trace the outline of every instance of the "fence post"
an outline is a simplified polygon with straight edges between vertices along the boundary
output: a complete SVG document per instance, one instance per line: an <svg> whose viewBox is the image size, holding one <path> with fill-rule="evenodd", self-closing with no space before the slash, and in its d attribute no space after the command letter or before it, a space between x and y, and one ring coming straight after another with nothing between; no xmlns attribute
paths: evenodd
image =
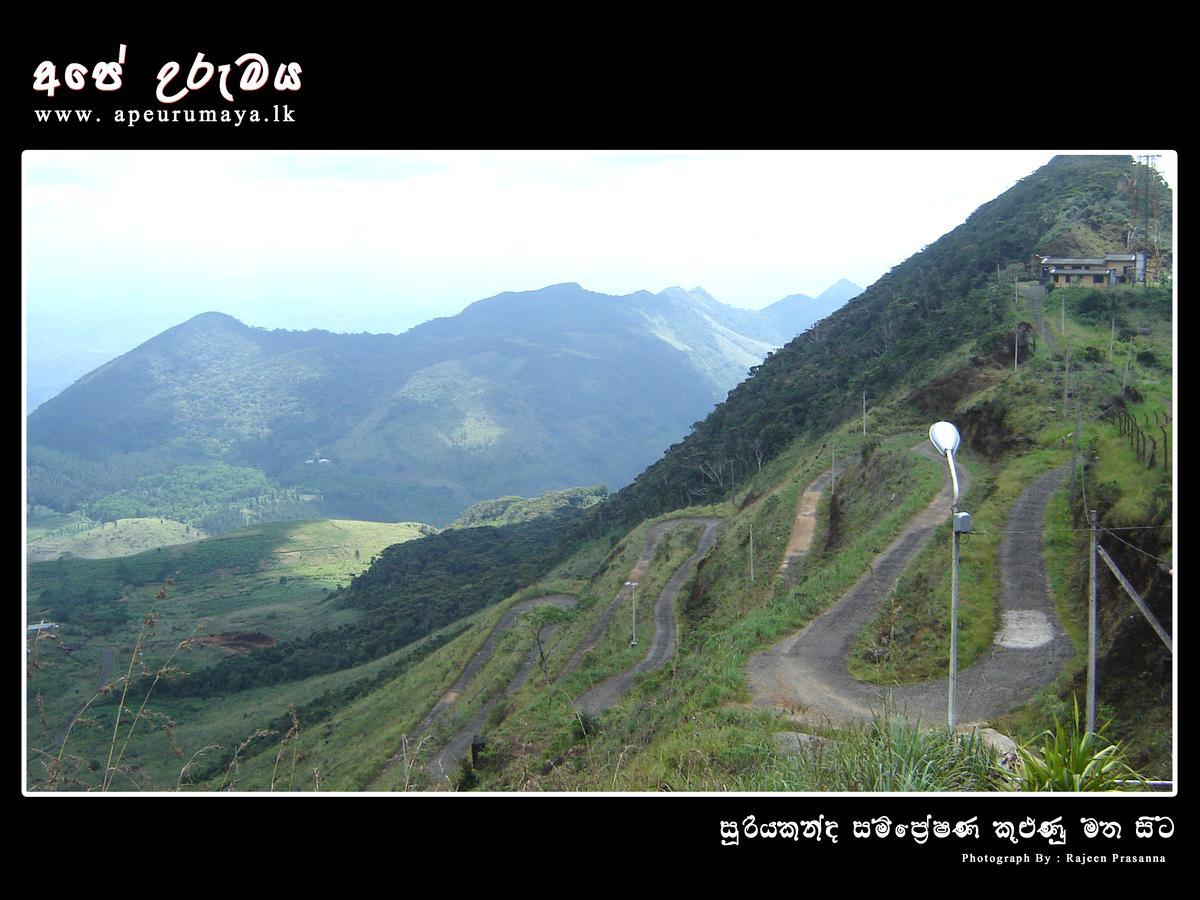
<svg viewBox="0 0 1200 900"><path fill-rule="evenodd" d="M1081 398L1076 397L1076 414L1075 438L1072 455L1071 466L1071 486L1070 493L1072 509L1073 509L1077 491L1077 480L1076 467L1080 444L1080 435L1082 424L1082 403Z"/></svg>
<svg viewBox="0 0 1200 900"><path fill-rule="evenodd" d="M1087 687L1086 713L1087 719L1087 732L1091 733L1095 731L1096 681L1097 602L1096 558L1097 554L1097 510L1090 510L1090 517L1089 596Z"/></svg>

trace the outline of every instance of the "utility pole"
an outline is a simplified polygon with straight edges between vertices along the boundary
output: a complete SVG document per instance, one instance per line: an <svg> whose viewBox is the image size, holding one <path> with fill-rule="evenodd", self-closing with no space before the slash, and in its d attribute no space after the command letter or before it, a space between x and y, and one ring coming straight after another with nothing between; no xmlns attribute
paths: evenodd
<svg viewBox="0 0 1200 900"><path fill-rule="evenodd" d="M832 462L831 491L831 495L836 493L836 448L832 448Z"/></svg>
<svg viewBox="0 0 1200 900"><path fill-rule="evenodd" d="M1063 415L1065 419L1068 414L1068 402L1071 356L1071 348L1069 339L1066 344L1066 350L1063 389Z"/></svg>
<svg viewBox="0 0 1200 900"><path fill-rule="evenodd" d="M625 584L632 589L632 628L630 646L637 646L636 635L636 614L637 610L636 593L636 588L639 582L629 581Z"/></svg>
<svg viewBox="0 0 1200 900"><path fill-rule="evenodd" d="M1087 674L1087 699L1086 704L1087 732L1092 734L1095 730L1096 687L1097 600L1096 560L1097 552L1097 510L1090 510L1090 545L1091 549L1089 557L1089 642Z"/></svg>
<svg viewBox="0 0 1200 900"><path fill-rule="evenodd" d="M865 439L867 433L866 420L866 392L864 391L862 395L862 421L863 435Z"/></svg>
<svg viewBox="0 0 1200 900"><path fill-rule="evenodd" d="M753 585L755 579L754 570L754 546L753 523L750 524L749 548L750 580Z"/></svg>
<svg viewBox="0 0 1200 900"><path fill-rule="evenodd" d="M1127 359L1127 363L1125 369L1122 386L1122 396L1124 396L1126 390L1130 368L1133 350L1133 346L1131 345Z"/></svg>
<svg viewBox="0 0 1200 900"><path fill-rule="evenodd" d="M1019 322L1014 331L1014 374L1016 374L1018 369L1019 355Z"/></svg>
<svg viewBox="0 0 1200 900"><path fill-rule="evenodd" d="M1154 234L1153 238L1154 250L1154 259L1158 259L1158 160L1159 154L1147 154L1146 159L1146 185L1150 200L1146 232L1146 240L1151 241L1149 222L1154 222ZM1150 280L1150 272L1146 272L1147 281Z"/></svg>
<svg viewBox="0 0 1200 900"><path fill-rule="evenodd" d="M958 527L957 485L955 485L955 500L952 510L952 583L950 652L949 667L948 714L949 730L953 733L956 724L957 712L956 706L957 676L958 663L957 656L959 573L959 558L960 534ZM951 451L948 456L953 464Z"/></svg>

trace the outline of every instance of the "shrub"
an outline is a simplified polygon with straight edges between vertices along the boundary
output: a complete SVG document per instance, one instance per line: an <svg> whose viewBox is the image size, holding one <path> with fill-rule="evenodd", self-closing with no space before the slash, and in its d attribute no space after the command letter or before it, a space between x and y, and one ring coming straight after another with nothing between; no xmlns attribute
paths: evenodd
<svg viewBox="0 0 1200 900"><path fill-rule="evenodd" d="M600 721L599 717L584 711L578 713L575 721L574 730L576 740L581 740L587 737L596 735L600 729Z"/></svg>
<svg viewBox="0 0 1200 900"><path fill-rule="evenodd" d="M1145 779L1131 768L1119 743L1110 743L1097 732L1083 731L1077 698L1073 705L1073 721L1065 726L1055 715L1055 728L1041 733L1042 743L1039 754L1026 745L1019 749L1020 763L1018 789L1028 791L1052 791L1075 792L1114 791L1137 789Z"/></svg>
<svg viewBox="0 0 1200 900"><path fill-rule="evenodd" d="M454 785L456 791L469 791L478 785L479 779L472 766L470 758L467 757L461 760L458 773Z"/></svg>

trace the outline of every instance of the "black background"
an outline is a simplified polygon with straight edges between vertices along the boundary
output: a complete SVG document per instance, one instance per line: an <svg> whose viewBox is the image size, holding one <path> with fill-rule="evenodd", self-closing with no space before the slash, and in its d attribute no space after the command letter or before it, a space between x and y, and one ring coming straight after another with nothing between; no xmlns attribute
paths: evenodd
<svg viewBox="0 0 1200 900"><path fill-rule="evenodd" d="M1005 109L1026 128L989 127L983 136L960 117L947 127L947 78L932 92L926 79L945 75L965 48L873 67L870 86L863 85L864 50L817 50L819 31L804 36L809 45L763 45L769 21L750 31L731 25L718 42L652 34L614 13L586 26L540 17L463 11L457 22L388 24L363 10L351 29L323 31L318 22L303 39L267 31L241 38L236 19L213 41L179 28L150 38L110 27L64 38L51 22L7 49L10 129L9 197L19 201L22 149L272 149L944 146L1041 146L1049 139L1026 119L1031 100L1007 96ZM410 874L426 861L422 846L468 862L500 851L515 869L564 861L574 873L557 884L563 889L633 873L631 858L663 879L766 860L803 865L795 875L833 866L852 877L857 891L890 886L907 876L934 890L943 870L990 880L1012 874L1043 878L1131 871L1144 878L1162 867L964 864L961 854L1164 854L1175 869L1186 860L1182 796L669 796L355 796L353 805L321 805L335 798L183 797L166 816L153 800L24 797L26 847L43 847L42 834L104 848L163 841L172 854L199 851L214 864L268 843L289 848L301 858L276 862L278 871L302 871L319 859L342 871L399 865ZM272 67L295 60L303 69L300 91L241 93L231 72L234 105L223 100L214 81L171 108L292 107L295 123L116 126L112 109L162 109L155 96L157 70L170 59L182 66L171 88L181 87L197 51L214 64L229 63L250 50L264 55ZM110 93L60 88L52 99L31 89L34 69L46 58L55 61L60 81L67 64L114 61L120 42L128 45L121 90ZM804 821L820 815L839 822L838 841L741 839L737 847L721 846L722 821ZM928 816L952 823L977 816L980 839L853 838L852 821L886 816L898 824ZM1003 843L994 837L993 821L1022 822L1027 816L1039 823L1060 817L1067 830L1066 846L1050 846L1043 837ZM1172 816L1177 831L1170 839L1137 840L1133 823L1141 815ZM36 123L32 110L78 107L95 109L91 124ZM1083 816L1122 824L1121 841L1082 838ZM502 870L468 866L460 872L489 891ZM9 242L10 287L19 298L20 244ZM981 79L972 102L985 108L997 85ZM1138 144L1175 145L1142 131ZM9 203L10 221L20 227L20 202Z"/></svg>

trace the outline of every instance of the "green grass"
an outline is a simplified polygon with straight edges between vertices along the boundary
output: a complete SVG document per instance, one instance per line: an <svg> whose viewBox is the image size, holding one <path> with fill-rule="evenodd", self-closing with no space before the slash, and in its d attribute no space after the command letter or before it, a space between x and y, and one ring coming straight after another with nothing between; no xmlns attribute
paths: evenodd
<svg viewBox="0 0 1200 900"><path fill-rule="evenodd" d="M306 778L291 785L296 790L314 790L318 785L311 772L320 772L320 790L362 790L377 778L388 761L438 698L445 693L509 607L524 599L554 593L578 593L580 582L563 577L562 570L571 568L571 560L546 579L493 606L441 630L445 632L468 625L468 630L432 655L374 691L351 702L314 728L302 727L292 743L305 756ZM519 625L501 640L495 658L476 678L464 696L471 713L489 694L479 695L480 686L498 689L506 683L528 646L518 647L524 631ZM197 787L202 790L231 789L245 791L269 791L278 745L273 745L261 752L249 755L240 761L236 778L215 778ZM421 762L409 773L401 765L385 771L374 790L404 790L407 780L419 781L423 765L440 745L439 740L453 733L444 723L411 749ZM596 548L586 546L582 552L588 555Z"/></svg>
<svg viewBox="0 0 1200 900"><path fill-rule="evenodd" d="M760 784L750 788L759 790L865 792L903 792L994 791L1007 787L1007 776L1000 766L998 753L984 742L977 732L953 735L943 728L928 728L902 719L884 716L875 718L871 722L838 730L827 742L811 752L776 758L762 774Z"/></svg>
<svg viewBox="0 0 1200 900"><path fill-rule="evenodd" d="M208 537L207 533L182 522L156 518L128 518L109 523L103 523L72 533L51 533L28 542L28 557L30 561L73 558L100 559L129 556L159 547L191 543Z"/></svg>
<svg viewBox="0 0 1200 900"><path fill-rule="evenodd" d="M27 508L25 520L27 546L48 539L65 540L101 524L90 519L83 512L62 513L44 506L32 505Z"/></svg>
<svg viewBox="0 0 1200 900"><path fill-rule="evenodd" d="M1053 363L1043 345L1040 360L976 396L973 401L989 400L1006 412L1005 428L1015 435L1028 435L1028 447L1002 457L993 476L976 467L973 472L988 482L963 500L963 507L971 511L976 532L1002 531L1012 503L1032 478L1069 460L1075 440L1075 416L1061 417L1061 361ZM949 594L948 528L943 528L908 570L879 616L861 637L850 660L850 671L861 679L881 683L917 683L945 673L950 635L945 599ZM1120 485L1120 496L1109 514L1119 524L1144 521L1161 489L1161 471L1135 465L1112 424L1097 420L1092 402L1106 391L1120 392L1116 374L1105 363L1110 332L1080 318L1079 308L1098 297L1086 289L1051 293L1054 298L1068 297L1067 335L1073 347L1073 380L1092 398L1069 403L1073 413L1075 402L1089 403L1080 444L1094 455L1094 479L1102 484ZM959 665L969 666L990 647L997 620L999 535L964 536L961 549ZM1150 335L1136 335L1141 346L1153 346L1161 352L1170 335L1169 322L1162 322L1161 298L1128 291L1103 296L1106 315L1132 303L1124 312L1125 330L1149 329ZM1062 582L1069 544L1059 534L1074 525L1064 496L1048 509L1047 555L1051 578ZM1076 602L1071 610L1060 608L1059 612L1078 642L1080 613ZM1053 332L1066 341L1049 301L1046 312ZM1163 401L1159 393L1141 405ZM1115 356L1121 356L1122 342L1117 340ZM1069 543L1078 557L1078 539ZM1093 346L1089 360L1082 351ZM1095 348L1103 337L1103 353Z"/></svg>
<svg viewBox="0 0 1200 900"><path fill-rule="evenodd" d="M861 681L886 684L921 683L946 672L949 652L950 532L948 523L938 527L933 536L901 576L894 590L884 599L875 618L859 636L846 661L849 673ZM995 549L988 546L967 547L965 540L960 542L960 591L959 665L968 666L990 644L996 618L997 585L986 564L975 558ZM984 466L961 457L955 461L972 473L972 486L960 499L960 509L971 510L978 530L977 501L990 493L990 480Z"/></svg>
<svg viewBox="0 0 1200 900"><path fill-rule="evenodd" d="M358 619L359 612L333 608L324 601L330 590L367 566L370 557L392 543L421 536L420 525L329 520L324 522L278 523L208 540L116 560L75 560L30 564L28 578L29 618L36 622L45 612L42 599L45 590L64 598L107 584L122 592L114 604L127 614L126 623L99 631L87 620L63 622L55 642L39 641L39 667L28 677L28 723L32 761L51 745L63 724L94 694L105 649L113 650L113 679L126 672L142 618L155 608L158 622L142 644L141 660L152 672L158 669L182 640L230 632L261 632L280 642ZM189 753L207 744L233 741L232 733L253 724L261 708L286 706L285 693L294 686L297 697L307 699L344 682L334 675L328 682L320 679L202 702L183 698L157 698L151 707L178 724L172 727ZM169 738L147 738L148 729L133 748L132 763L145 773L145 787L173 787L174 763ZM71 735L69 752L94 761L108 746L104 732L81 727ZM194 643L174 661L184 671L195 671L223 659L227 651ZM90 710L111 728L115 707L109 703ZM229 724L233 709L241 709L246 721ZM40 769L30 765L31 783L36 783ZM359 678L351 669L344 678Z"/></svg>
<svg viewBox="0 0 1200 900"><path fill-rule="evenodd" d="M1051 497L1047 506L1046 527L1043 553L1046 572L1057 614L1078 654L1076 662L1081 661L1086 650L1087 634L1087 594L1077 589L1087 578L1086 550L1081 546L1089 540L1086 534L1066 526L1072 519L1069 497L1069 485L1065 485Z"/></svg>
<svg viewBox="0 0 1200 900"><path fill-rule="evenodd" d="M511 630L490 663L484 667L432 736L428 747L437 748L498 691L503 690L526 655L533 649L533 632L542 618L551 615L563 623L550 643L549 682L545 673L535 670L531 677L540 700L533 712L536 722L530 725L549 735L551 755L573 742L572 733L578 721L570 701L595 684L637 663L645 654L653 635L651 613L658 594L675 571L694 551L703 526L686 524L678 527L662 538L638 585L638 647L629 646L631 618L628 601L615 615L595 647L584 656L580 670L560 679L556 677L623 583L643 548L647 529L654 523L646 523L625 538L618 553L591 584L583 588L579 606L573 611L529 615L530 623ZM401 787L398 771L387 788ZM506 712L501 708L492 717L497 724Z"/></svg>
<svg viewBox="0 0 1200 900"><path fill-rule="evenodd" d="M916 684L946 675L949 655L950 533L948 524L938 528L933 538L908 568L874 621L860 636L848 660L849 671L859 680L884 684ZM1061 450L1044 450L1016 457L992 477L984 466L969 460L959 460L969 467L973 478L972 490L963 497L959 507L972 512L974 533L960 540L960 604L958 662L961 669L974 664L990 649L999 623L999 548L1013 502L1034 478L1067 460Z"/></svg>
<svg viewBox="0 0 1200 900"><path fill-rule="evenodd" d="M636 590L638 646L630 646L632 627L632 606L628 601L623 602L596 646L583 657L581 669L562 680L562 688L573 696L637 663L644 656L653 636L653 609L662 590L680 565L695 551L703 525L683 525L670 532L660 541L649 567L642 577ZM607 600L595 606L596 616L580 615L578 622L564 628L561 640L564 646L575 646L585 635L608 604ZM614 597L624 582L624 578L604 582ZM566 663L569 654L560 654L555 672L561 671L561 665Z"/></svg>
<svg viewBox="0 0 1200 900"><path fill-rule="evenodd" d="M681 650L665 668L640 678L633 691L597 722L579 723L570 698L638 660L650 638L650 609L660 588L694 548L700 527L683 525L663 541L639 588L639 648L628 646L629 608L623 606L581 671L556 683L537 670L521 692L498 707L484 727L490 743L479 776L482 788L589 790L982 790L998 787L989 751L892 719L827 733L826 751L814 756L784 757L774 745L778 716L743 708L748 655L800 627L836 601L938 488L944 466L913 456L908 448L926 439L921 418L907 404L879 402L869 412L870 439L864 444L857 417L819 437L802 438L714 504L669 514L724 517L720 540L682 592L678 608ZM542 581L461 623L471 626L435 653L313 723L300 714L298 732L287 736L287 706L304 705L399 663L415 646L354 669L206 703L188 700L162 707L177 723L171 730L185 755L219 742L225 751L270 722L278 733L248 749L235 774L209 778L195 789L268 790L274 788L359 790L373 781L402 740L453 682L504 611L520 598L561 591L581 598L572 612L536 611L499 641L499 650L419 750L422 762L487 699L505 687L532 645L535 622L551 615L561 620L549 673L556 676L627 577L643 546L649 520L618 539L589 540ZM181 608L212 615L220 628L298 635L331 612L317 588L348 577L349 560L323 558L311 533L285 583L263 560L280 557L277 531L247 532L243 548L221 547L226 572L202 591L196 559L175 548L124 560L127 575L153 577L129 591L130 620L136 622L165 573L176 572L170 599L187 598L165 614L150 655L157 660L184 635ZM1015 375L997 370L980 379L981 391L960 401L955 414L987 400L1004 429L1020 439L988 468L971 461L977 492L964 497L978 531L1002 531L1010 504L1032 478L1070 458L1076 421L1061 414L1062 363L1042 350ZM1161 508L1161 475L1140 466L1111 424L1098 418L1099 400L1118 392L1123 369L1107 364L1107 331L1077 310L1082 301L1071 305L1072 381L1088 405L1081 444L1092 490L1110 501L1106 522L1138 522ZM970 664L995 633L997 534L964 538L962 665ZM1125 343L1151 353L1135 369L1139 413L1170 400L1169 327L1151 302L1131 311ZM1073 514L1065 491L1054 498L1047 515L1047 567L1061 616L1079 645L1079 535L1058 527ZM813 550L783 578L776 577L801 489L828 466L836 449L839 499L833 524L828 493L820 506ZM102 644L92 641L67 658L41 646L53 666L36 674L43 685L61 682L61 698L46 692L48 720L89 693ZM949 593L945 534L939 534L901 582L898 606L922 595L940 609ZM1043 732L1079 679L1077 663L1003 726L1028 741ZM945 668L944 626L931 623L920 640L909 640L886 678L921 680ZM131 761L144 783L170 783L185 760L173 754L166 731L150 728ZM31 569L31 587L72 590L115 579L115 561L95 561L107 569ZM401 789L421 779L396 766L379 779L383 789ZM102 731L93 745L81 734L77 747L93 755L108 745ZM748 580L749 526L754 525L756 580ZM204 664L221 651L199 647L192 659ZM38 528L71 527L44 516ZM31 733L37 729L38 711L30 704ZM952 365L970 365L966 349Z"/></svg>
<svg viewBox="0 0 1200 900"><path fill-rule="evenodd" d="M316 768L321 774L322 790L361 790L384 772L374 789L384 791L404 789L407 781L419 782L423 765L452 731L442 726L411 749L419 762L410 774L400 765L383 772L385 765L433 704L450 687L508 607L527 596L536 596L553 591L533 588L465 620L473 627L439 651L373 692L352 702L314 730L301 730L297 740L309 770ZM501 640L496 659L479 674L463 697L470 703L478 686L499 679L511 668L522 630L519 625ZM278 747L271 747L241 763L236 790L270 790L270 775ZM312 790L316 782L306 782L295 789ZM220 779L202 786L210 790L220 787Z"/></svg>
<svg viewBox="0 0 1200 900"><path fill-rule="evenodd" d="M493 725L487 762L480 774L483 788L590 790L846 789L852 782L866 789L997 789L990 764L958 778L952 764L933 766L948 773L899 767L887 782L848 778L852 760L872 759L867 745L885 746L892 729L875 726L871 736L835 735L859 747L818 774L809 766L802 781L797 760L779 761L769 735L780 726L773 716L729 705L744 699L743 665L751 652L803 624L843 593L902 524L932 496L940 476L937 466L928 466L928 492L909 490L906 508L889 511L879 505L881 483L855 497L856 480L866 476L846 467L863 443L856 422L849 422L817 442L801 440L766 466L738 496L754 500L747 510L731 513L719 542L698 577L701 597L685 615L685 648L668 668L647 677L585 737L569 721L570 710L532 684L518 697L505 721ZM996 625L998 531L1003 531L1012 502L1033 478L1071 459L1075 416L1062 417L1062 364L1044 348L1015 375L1002 371L960 405L959 412L984 400L993 403L1002 430L1017 439L989 466L973 463L978 492L966 500L979 533L963 540L964 612L960 664L969 665L991 644ZM747 584L748 525L754 521L757 571L774 575L801 486L829 464L831 447L837 447L844 530L862 538L821 553L830 540L828 499L822 502L813 553L799 567L798 580ZM1105 392L1120 392L1120 376L1081 352L1072 360L1072 379L1089 405L1081 447L1107 422L1089 422ZM936 551L949 543L947 533L935 538L925 559L908 573L913 592L940 598L949 596L948 554ZM910 410L882 403L871 410L872 439L883 437L882 449L897 453L925 438L923 433L887 434L915 424ZM946 667L945 622L929 629L938 640L912 648L893 676L919 681ZM1069 556L1061 525L1070 521L1064 494L1055 498L1047 514L1047 557L1052 580ZM1070 667L1057 682L1029 704L1029 729L1013 731L1030 738L1046 728L1073 676ZM892 741L915 749L912 761L947 758L914 732ZM1153 482L1128 479L1139 498L1124 503L1144 507ZM1145 345L1164 333L1153 310L1147 313L1151 334L1136 336ZM1077 346L1092 346L1097 333L1071 335ZM1162 388L1143 374L1137 383L1155 391Z"/></svg>
<svg viewBox="0 0 1200 900"><path fill-rule="evenodd" d="M742 671L749 653L802 625L840 595L861 573L864 561L879 550L915 511L928 503L941 482L937 464L913 456L908 449L920 439L910 432L886 441L868 467L847 452L839 487L851 520L872 519L866 531L807 561L802 580L796 585L775 578L801 486L824 467L825 453L812 446L795 448L792 459L801 463L800 471L789 473L778 503L768 503L770 494L729 524L698 577L707 596L708 614L685 622L684 649L663 669L642 678L632 693L605 716L600 733L585 738L577 732L570 707L541 685L531 684L521 692L506 720L493 731L494 770L484 771L484 788L511 789L524 786L557 789L640 790L658 787L658 772L649 755L637 751L686 727L726 748L726 760L746 755L727 723L728 703L745 700ZM757 551L759 534L779 536L774 547L763 548L762 577L750 586L746 556L747 516L754 519ZM881 491L863 487L873 481L890 486L881 503L887 508L868 517L859 507L880 501ZM892 503L890 485L901 476L915 479ZM826 525L819 525L814 546L819 548L829 537ZM705 763L716 773L727 763ZM819 520L829 515L827 502L818 513ZM544 742L529 739L530 735L548 736ZM547 775L538 774L557 759ZM622 764L614 779L616 760Z"/></svg>
<svg viewBox="0 0 1200 900"><path fill-rule="evenodd" d="M1072 719L1071 697L1084 691L1089 537L1081 515L1084 507L1101 509L1102 523L1111 527L1173 524L1171 485L1162 472L1161 431L1152 430L1161 445L1157 468L1148 468L1148 460L1138 460L1127 438L1097 408L1102 399L1119 396L1130 349L1135 352L1128 383L1141 398L1125 395L1125 406L1143 424L1145 416L1173 409L1171 389L1172 342L1169 294L1138 289L1104 296L1086 290L1052 291L1047 313L1053 331L1060 334L1058 304L1065 295L1068 308L1068 333L1075 351L1073 384L1079 385L1086 407L1080 443L1080 471L1086 478L1073 499L1067 487L1052 498L1047 514L1045 561L1056 608L1077 652L1054 683L1021 709L1000 718L999 723L1023 742L1037 742L1050 723ZM1141 691L1133 707L1127 698L1115 708L1106 697L1117 686L1100 681L1098 719L1113 719L1113 728L1130 756L1149 776L1171 778L1173 725L1170 706ZM1074 440L1074 417L1061 419L1061 384L1057 382L1051 403L1058 410L1038 437L1044 446L1060 439L1067 457ZM1113 312L1120 314L1111 362L1108 353ZM1170 541L1165 536L1154 549L1155 554L1170 559ZM1042 373L1047 380L1061 375L1061 362ZM1154 364L1138 363L1136 353L1149 350ZM1089 361L1086 347L1094 347ZM1127 602L1119 595L1114 602Z"/></svg>
<svg viewBox="0 0 1200 900"><path fill-rule="evenodd" d="M1156 501L1161 497L1164 488L1169 491L1170 481L1159 465L1152 469L1144 462L1137 459L1127 440L1114 425L1100 423L1087 431L1095 455L1092 461L1092 479L1104 490L1106 498L1115 501L1105 512L1103 524L1112 527L1144 524L1154 514Z"/></svg>

